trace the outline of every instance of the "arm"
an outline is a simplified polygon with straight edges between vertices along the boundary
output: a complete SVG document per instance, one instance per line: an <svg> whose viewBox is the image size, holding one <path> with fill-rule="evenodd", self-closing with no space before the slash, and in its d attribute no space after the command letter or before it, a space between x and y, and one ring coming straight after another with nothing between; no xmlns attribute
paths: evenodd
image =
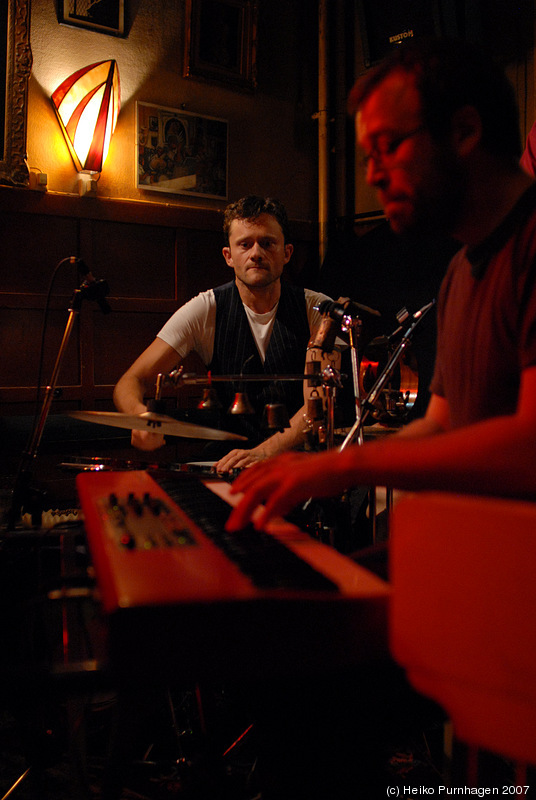
<svg viewBox="0 0 536 800"><path fill-rule="evenodd" d="M155 383L158 374L170 372L177 365L179 358L177 352L169 345L157 337L138 358L120 379L114 389L113 397L116 408L121 412L131 415L138 415L147 411L144 397ZM164 439L162 435L145 431L133 430L131 439L134 446L143 450L154 450L164 444Z"/></svg>
<svg viewBox="0 0 536 800"><path fill-rule="evenodd" d="M291 449L297 448L304 441L304 420L305 406L304 406L290 419L290 428L286 428L283 432L277 432L266 440L250 450L234 449L224 456L215 466L217 472L222 473L251 466L257 462L273 457Z"/></svg>
<svg viewBox="0 0 536 800"><path fill-rule="evenodd" d="M265 510L256 521L262 526L269 518L287 513L296 505L311 496L322 497L336 496L350 486L374 484L407 490L436 490L535 499L536 493L536 366L523 371L518 406L515 414L493 418L456 430L449 430L447 403L442 399L433 395L425 419L417 421L400 434L383 441L350 447L342 452L331 450L316 456L287 454L273 461L246 471L233 483L233 492L244 492L244 497L229 518L228 526L230 530L242 527L249 520L257 504L267 501Z"/></svg>

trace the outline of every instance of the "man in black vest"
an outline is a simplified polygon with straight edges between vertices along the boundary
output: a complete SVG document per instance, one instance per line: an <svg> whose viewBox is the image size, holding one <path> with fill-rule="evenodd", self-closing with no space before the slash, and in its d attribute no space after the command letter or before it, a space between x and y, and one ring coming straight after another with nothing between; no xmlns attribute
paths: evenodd
<svg viewBox="0 0 536 800"><path fill-rule="evenodd" d="M114 401L118 410L131 415L146 412L144 397L159 373L168 373L179 365L189 353L195 351L213 375L275 375L304 373L307 343L323 318L314 308L328 296L305 289L293 287L281 281L284 267L291 258L293 246L288 240L288 222L286 212L280 201L248 195L227 207L224 216L225 245L222 252L226 262L234 271L234 280L227 284L201 293L177 310L148 347L121 378L114 389ZM299 381L268 381L264 382L247 382L241 387L231 383L217 383L217 393L225 410L230 406L235 391L246 391L256 413L250 418L227 417L222 427L247 435L250 449L235 449L218 460L217 469L222 472L242 467L297 446L302 439L303 419L303 384ZM291 426L263 441L262 413L267 402L285 404L291 420ZM132 445L144 450L154 450L165 442L161 435L144 431L132 431Z"/></svg>

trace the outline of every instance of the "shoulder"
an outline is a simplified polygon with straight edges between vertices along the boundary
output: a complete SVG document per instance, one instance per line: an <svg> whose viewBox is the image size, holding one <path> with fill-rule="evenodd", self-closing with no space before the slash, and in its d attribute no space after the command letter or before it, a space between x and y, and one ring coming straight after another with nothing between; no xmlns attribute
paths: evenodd
<svg viewBox="0 0 536 800"><path fill-rule="evenodd" d="M316 292L311 289L304 289L305 299L305 303L307 307L307 313L313 313L318 314L318 311L315 310L315 306L318 306L326 300L331 301L332 298L322 292Z"/></svg>
<svg viewBox="0 0 536 800"><path fill-rule="evenodd" d="M213 310L215 306L214 291L210 289L200 293L186 302L176 310L165 325L163 329L175 329L186 324L191 325L198 321L202 323Z"/></svg>
<svg viewBox="0 0 536 800"><path fill-rule="evenodd" d="M212 290L213 295L217 301L223 298L227 298L231 296L234 292L236 288L236 284L234 280L223 284L216 287Z"/></svg>
<svg viewBox="0 0 536 800"><path fill-rule="evenodd" d="M183 313L189 316L202 315L212 308L215 303L215 297L213 288L202 292L201 292L189 300L182 306L178 309L176 313Z"/></svg>
<svg viewBox="0 0 536 800"><path fill-rule="evenodd" d="M459 285L460 282L465 282L471 279L473 266L467 255L467 249L464 245L453 257L449 263L446 271L441 283L437 297L437 306L438 312L440 314L452 289L453 285Z"/></svg>
<svg viewBox="0 0 536 800"><path fill-rule="evenodd" d="M207 364L210 362L212 341L216 314L216 306L212 289L200 293L179 308L170 318L157 335L161 339L175 349L183 359L191 352L195 350Z"/></svg>
<svg viewBox="0 0 536 800"><path fill-rule="evenodd" d="M306 288L304 291L307 312L309 320L315 325L319 323L321 316L317 309L320 304L325 301L332 301L332 298L320 292L310 290Z"/></svg>
<svg viewBox="0 0 536 800"><path fill-rule="evenodd" d="M304 290L305 298L307 303L313 303L315 306L324 301L332 301L332 298L321 292L320 292L306 288Z"/></svg>

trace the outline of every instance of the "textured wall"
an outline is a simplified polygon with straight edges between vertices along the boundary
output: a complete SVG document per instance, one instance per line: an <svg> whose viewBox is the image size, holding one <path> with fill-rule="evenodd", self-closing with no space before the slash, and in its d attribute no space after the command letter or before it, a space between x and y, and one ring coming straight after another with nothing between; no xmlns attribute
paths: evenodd
<svg viewBox="0 0 536 800"><path fill-rule="evenodd" d="M118 64L121 83L122 107L113 141L99 184L99 196L218 207L223 204L219 201L142 191L135 189L135 101L139 100L229 120L229 198L234 199L248 192L273 194L281 198L293 218L313 220L316 216L316 124L311 117L316 110L316 89L317 9L314 0L272 0L260 3L258 38L258 90L250 94L182 77L184 34L184 3L177 0L131 0L128 5L127 34L124 39L58 24L54 3L49 0L32 0L31 40L33 63L28 112L28 166L47 172L49 190L64 193L77 193L77 176L50 103L50 94L63 79L79 68L96 61L114 58Z"/></svg>

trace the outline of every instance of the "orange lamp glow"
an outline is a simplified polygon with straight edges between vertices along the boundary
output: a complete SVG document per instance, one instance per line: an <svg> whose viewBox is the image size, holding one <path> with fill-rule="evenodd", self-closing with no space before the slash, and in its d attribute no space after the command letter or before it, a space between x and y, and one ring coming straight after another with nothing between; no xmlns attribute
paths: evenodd
<svg viewBox="0 0 536 800"><path fill-rule="evenodd" d="M108 152L110 141L116 125L120 107L120 93L118 68L115 59L93 64L77 71L61 83L52 95L52 101L74 162L78 172L91 173L100 173Z"/></svg>

